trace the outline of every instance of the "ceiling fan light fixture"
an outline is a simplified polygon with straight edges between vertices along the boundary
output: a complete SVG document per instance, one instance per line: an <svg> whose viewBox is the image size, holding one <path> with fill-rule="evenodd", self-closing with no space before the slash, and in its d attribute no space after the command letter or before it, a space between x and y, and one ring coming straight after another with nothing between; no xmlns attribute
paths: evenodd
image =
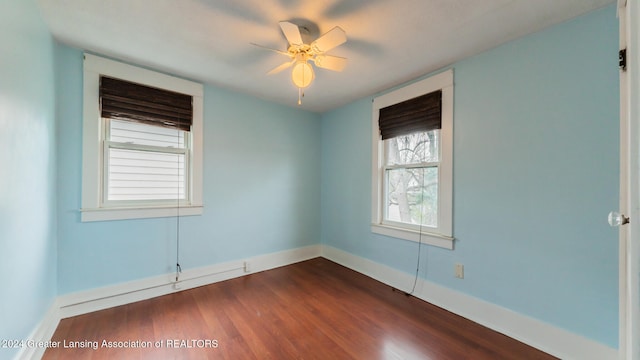
<svg viewBox="0 0 640 360"><path fill-rule="evenodd" d="M328 51L342 44L347 40L345 31L341 28L337 26L332 29L309 44L303 40L303 33L308 36L311 31L307 26L298 25L288 21L281 21L279 24L282 31L288 42L288 47L286 52L269 48L255 44L254 45L273 51L282 55L288 56L290 60L280 65L268 72L268 75L276 74L291 67L291 79L293 83L298 89L298 104L301 105L301 98L304 96L303 89L307 88L313 81L315 77L314 70L310 63L313 62L316 67L334 71L342 71L346 64L346 58L324 54Z"/></svg>
<svg viewBox="0 0 640 360"><path fill-rule="evenodd" d="M301 89L309 86L314 79L315 75L312 66L306 61L297 61L293 66L291 78L295 86Z"/></svg>

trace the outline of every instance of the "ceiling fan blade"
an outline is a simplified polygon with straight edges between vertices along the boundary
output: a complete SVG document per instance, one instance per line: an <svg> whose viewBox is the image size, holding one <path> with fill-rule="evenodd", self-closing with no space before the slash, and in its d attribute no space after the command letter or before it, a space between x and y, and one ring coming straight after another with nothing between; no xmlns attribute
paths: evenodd
<svg viewBox="0 0 640 360"><path fill-rule="evenodd" d="M278 66L267 73L267 75L272 75L280 72L292 66L294 62L295 61L289 61L291 62L286 62Z"/></svg>
<svg viewBox="0 0 640 360"><path fill-rule="evenodd" d="M321 54L314 57L314 61L315 65L320 68L336 71L342 71L345 67L347 62L346 58L328 55Z"/></svg>
<svg viewBox="0 0 640 360"><path fill-rule="evenodd" d="M286 55L286 56L290 56L291 55L287 52L271 48L263 46L258 44L252 43L250 43L250 44L260 48L275 52L279 54Z"/></svg>
<svg viewBox="0 0 640 360"><path fill-rule="evenodd" d="M303 42L298 25L291 23L292 22L281 21L279 24L289 44L294 45L302 45Z"/></svg>
<svg viewBox="0 0 640 360"><path fill-rule="evenodd" d="M342 44L347 41L346 32L341 28L337 26L328 32L323 35L314 41L310 45L312 50L316 53L322 53L332 49Z"/></svg>

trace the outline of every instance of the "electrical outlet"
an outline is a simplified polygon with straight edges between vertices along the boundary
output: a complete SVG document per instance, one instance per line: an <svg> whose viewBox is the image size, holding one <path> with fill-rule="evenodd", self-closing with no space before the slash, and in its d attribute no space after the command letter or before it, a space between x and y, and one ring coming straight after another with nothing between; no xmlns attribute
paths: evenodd
<svg viewBox="0 0 640 360"><path fill-rule="evenodd" d="M464 277L464 265L462 264L456 263L455 266L455 277L461 279L465 278Z"/></svg>
<svg viewBox="0 0 640 360"><path fill-rule="evenodd" d="M251 271L250 268L250 263L247 261L245 261L244 264L244 271L245 273L249 273Z"/></svg>

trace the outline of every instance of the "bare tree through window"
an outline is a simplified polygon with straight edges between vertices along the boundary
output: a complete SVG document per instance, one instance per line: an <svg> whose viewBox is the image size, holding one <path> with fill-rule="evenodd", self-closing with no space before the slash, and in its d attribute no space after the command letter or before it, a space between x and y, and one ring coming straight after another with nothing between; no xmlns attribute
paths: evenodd
<svg viewBox="0 0 640 360"><path fill-rule="evenodd" d="M438 204L438 168L440 157L439 130L424 132L418 132L392 138L385 141L386 153L386 164L385 168L386 178L386 220L433 227L437 226Z"/></svg>

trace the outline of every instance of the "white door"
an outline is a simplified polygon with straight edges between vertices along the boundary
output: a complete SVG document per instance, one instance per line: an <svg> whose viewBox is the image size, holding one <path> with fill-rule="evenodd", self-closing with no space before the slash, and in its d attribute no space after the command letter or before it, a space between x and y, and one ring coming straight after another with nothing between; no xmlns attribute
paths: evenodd
<svg viewBox="0 0 640 360"><path fill-rule="evenodd" d="M623 215L609 219L620 226L619 240L620 244L620 338L619 347L620 359L629 360L640 360L640 190L640 68L640 0L618 0L620 27L620 49L626 49L626 69L620 71L620 143L621 147L620 192L620 211Z"/></svg>

